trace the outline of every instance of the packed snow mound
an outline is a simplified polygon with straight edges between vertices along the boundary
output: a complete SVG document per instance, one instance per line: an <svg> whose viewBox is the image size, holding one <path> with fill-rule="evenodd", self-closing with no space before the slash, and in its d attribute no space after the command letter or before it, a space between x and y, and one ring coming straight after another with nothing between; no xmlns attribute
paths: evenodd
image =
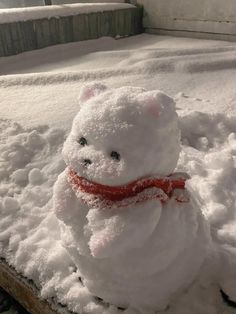
<svg viewBox="0 0 236 314"><path fill-rule="evenodd" d="M64 131L50 129L44 126L32 129L26 129L17 124L1 119L1 144L0 148L1 164L0 229L0 255L5 258L19 271L37 284L44 298L56 297L59 302L67 305L69 309L76 312L85 311L89 313L103 313L112 314L121 312L113 306L93 298L86 288L82 286L78 279L79 275L71 259L61 245L58 222L52 212L52 205L50 199L52 195L52 187L59 173L64 169L65 165L61 157L61 150L64 139ZM185 170L191 177L192 187L202 200L203 210L214 226L216 220L218 221L215 228L217 238L221 243L236 247L235 216L235 209L236 191L234 178L236 153L235 149L236 135L235 118L219 114L189 113L180 117L180 123L183 144L178 166L178 170ZM206 313L211 314L220 313L229 314L235 312L222 303L218 286L211 284L203 279L195 283L193 287L176 302L172 303L166 314L199 314ZM228 159L221 158L221 163L217 162L211 163L205 161L221 150L227 151L234 164L229 167ZM19 146L26 151L27 160L21 157L16 165L11 160L6 158L7 154L12 153L17 155ZM41 184L35 185L29 182L29 173L36 170L37 176L40 170L40 180ZM29 143L29 139L32 132L38 135L41 144ZM125 313L131 314L138 312L129 307ZM212 146L206 146L206 140L202 141L202 137L206 137ZM225 132L217 132L219 124ZM201 131L200 125L204 126L205 133ZM51 179L43 182L42 177ZM218 205L212 207L212 199L216 200L213 205ZM32 188L36 190L32 194ZM212 169L213 164L216 171ZM43 197L38 197L39 193Z"/></svg>

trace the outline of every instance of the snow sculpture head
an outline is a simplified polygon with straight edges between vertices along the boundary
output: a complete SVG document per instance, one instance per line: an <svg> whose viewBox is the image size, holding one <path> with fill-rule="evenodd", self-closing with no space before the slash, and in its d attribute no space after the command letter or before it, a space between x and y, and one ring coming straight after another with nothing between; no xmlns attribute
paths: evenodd
<svg viewBox="0 0 236 314"><path fill-rule="evenodd" d="M155 175L160 176L165 176L171 174L176 166L178 160L180 148L179 138L178 121L174 101L169 97L163 93L157 90L153 91L148 91L142 88L130 87L124 87L116 89L110 89L104 85L96 83L88 85L82 88L79 99L80 110L74 119L72 129L66 141L63 149L63 153L66 164L83 177L91 181L111 186L122 185L143 177L147 177Z"/></svg>

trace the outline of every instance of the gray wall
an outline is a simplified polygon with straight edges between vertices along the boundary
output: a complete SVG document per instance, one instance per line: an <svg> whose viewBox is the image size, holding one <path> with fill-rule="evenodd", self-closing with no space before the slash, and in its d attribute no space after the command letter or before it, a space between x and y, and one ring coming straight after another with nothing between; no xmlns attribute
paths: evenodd
<svg viewBox="0 0 236 314"><path fill-rule="evenodd" d="M224 39L229 39L236 40L236 0L137 0L138 3L144 5L144 27L150 32L175 34L183 34L191 36L204 37L214 37Z"/></svg>

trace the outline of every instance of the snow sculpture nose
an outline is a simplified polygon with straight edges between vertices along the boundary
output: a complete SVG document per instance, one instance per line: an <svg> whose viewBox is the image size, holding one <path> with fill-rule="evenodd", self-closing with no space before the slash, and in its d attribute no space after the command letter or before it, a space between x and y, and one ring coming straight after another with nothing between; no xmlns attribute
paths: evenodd
<svg viewBox="0 0 236 314"><path fill-rule="evenodd" d="M87 166L92 164L92 161L89 159L85 159L83 160L83 164L86 168Z"/></svg>

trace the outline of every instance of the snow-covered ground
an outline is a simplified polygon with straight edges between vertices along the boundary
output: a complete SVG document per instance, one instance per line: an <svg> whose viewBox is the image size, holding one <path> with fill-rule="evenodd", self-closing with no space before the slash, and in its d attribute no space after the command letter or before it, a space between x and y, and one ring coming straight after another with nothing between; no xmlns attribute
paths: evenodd
<svg viewBox="0 0 236 314"><path fill-rule="evenodd" d="M1 117L6 118L11 118L25 125L30 126L43 123L56 126L62 126L68 129L73 118L77 111L77 97L79 89L82 83L97 80L102 81L111 86L131 85L142 86L151 89L159 88L173 96L181 92L185 94L178 103L179 108L209 112L219 112L231 114L236 114L235 74L235 62L236 44L225 42L177 38L149 35L140 35L120 40L108 38L56 46L32 52L28 52L12 57L0 58L0 74L4 75L21 73L25 75L0 76L1 96ZM35 102L41 104L32 106Z"/></svg>
<svg viewBox="0 0 236 314"><path fill-rule="evenodd" d="M60 244L58 224L52 210L51 198L53 185L58 175L65 167L60 151L65 137L78 110L77 99L81 85L85 82L101 81L112 87L127 85L141 86L151 89L161 89L175 98L180 119L183 146L178 168L187 172L192 176L189 184L194 192L202 200L202 210L214 229L214 239L223 244L227 244L236 249L236 99L235 83L236 79L235 61L236 43L165 37L163 36L140 35L134 37L118 40L104 38L97 40L57 46L6 58L0 58L0 107L1 111L0 134L0 255L6 258L16 269L35 282L41 289L41 293L44 298L57 297L60 303L67 304L68 308L76 312L116 314L120 311L113 306L105 304L93 298L81 283L70 257ZM171 305L165 314L211 314L236 313L236 311L225 306L221 300L218 287L212 283L209 287L204 281L197 283L185 294ZM125 313L137 313L132 309L128 308Z"/></svg>

